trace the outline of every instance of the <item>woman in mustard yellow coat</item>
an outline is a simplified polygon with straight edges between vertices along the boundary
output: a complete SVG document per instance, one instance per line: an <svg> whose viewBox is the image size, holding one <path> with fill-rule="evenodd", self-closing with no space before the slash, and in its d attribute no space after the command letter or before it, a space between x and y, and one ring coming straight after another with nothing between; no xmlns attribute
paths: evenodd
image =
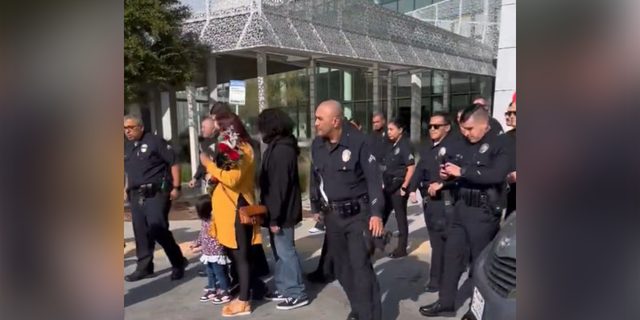
<svg viewBox="0 0 640 320"><path fill-rule="evenodd" d="M211 229L211 236L215 237L220 243L228 249L228 253L236 265L240 288L239 297L223 308L222 316L234 316L247 315L251 314L250 295L252 289L260 290L264 288L264 284L257 276L256 272L252 270L251 251L252 245L261 244L262 240L260 226L247 226L241 224L238 215L238 208L255 204L255 169L253 149L249 143L250 138L238 116L231 113L224 113L216 116L215 120L219 133L231 128L238 136L238 146L243 154L240 162L237 167L227 170L220 168L205 156L201 156L201 161L206 168L208 173L219 182L212 195L213 217Z"/></svg>

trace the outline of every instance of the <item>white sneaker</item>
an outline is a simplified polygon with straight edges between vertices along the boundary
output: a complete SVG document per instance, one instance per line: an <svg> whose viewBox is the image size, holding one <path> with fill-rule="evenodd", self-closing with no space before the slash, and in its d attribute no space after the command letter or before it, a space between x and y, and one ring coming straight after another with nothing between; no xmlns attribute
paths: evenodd
<svg viewBox="0 0 640 320"><path fill-rule="evenodd" d="M309 233L313 234L317 234L325 232L325 230L319 229L315 227L312 227L309 231Z"/></svg>

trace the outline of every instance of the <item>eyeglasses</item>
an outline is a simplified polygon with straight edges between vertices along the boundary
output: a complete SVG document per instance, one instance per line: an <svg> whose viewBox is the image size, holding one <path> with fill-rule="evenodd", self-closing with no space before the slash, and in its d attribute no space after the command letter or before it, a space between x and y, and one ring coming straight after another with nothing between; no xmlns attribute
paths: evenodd
<svg viewBox="0 0 640 320"><path fill-rule="evenodd" d="M430 124L428 126L430 131L431 130L438 130L443 127L448 125L444 124Z"/></svg>
<svg viewBox="0 0 640 320"><path fill-rule="evenodd" d="M139 126L135 125L137 126L125 126L124 128L125 132L127 130L133 130L137 128Z"/></svg>
<svg viewBox="0 0 640 320"><path fill-rule="evenodd" d="M509 111L505 113L505 116L508 117L512 116L516 116L516 111Z"/></svg>

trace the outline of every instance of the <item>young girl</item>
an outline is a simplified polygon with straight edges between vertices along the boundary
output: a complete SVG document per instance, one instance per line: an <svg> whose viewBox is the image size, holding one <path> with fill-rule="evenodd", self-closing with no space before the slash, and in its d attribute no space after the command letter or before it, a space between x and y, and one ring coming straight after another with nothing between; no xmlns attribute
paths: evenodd
<svg viewBox="0 0 640 320"><path fill-rule="evenodd" d="M208 196L203 196L196 204L196 208L198 216L202 222L202 228L198 239L192 244L191 249L202 247L202 254L200 261L205 264L208 277L208 286L205 288L206 294L200 298L200 302L211 302L215 304L224 304L231 301L232 298L229 291L229 280L227 272L227 265L231 262L225 253L224 247L220 245L218 241L209 235L209 231L212 223L212 209L211 198Z"/></svg>

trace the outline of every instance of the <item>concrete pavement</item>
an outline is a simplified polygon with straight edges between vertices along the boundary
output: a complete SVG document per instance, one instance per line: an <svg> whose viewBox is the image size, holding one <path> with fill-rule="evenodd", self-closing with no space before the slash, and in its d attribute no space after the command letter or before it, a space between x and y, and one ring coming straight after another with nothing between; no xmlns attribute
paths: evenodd
<svg viewBox="0 0 640 320"><path fill-rule="evenodd" d="M125 320L175 320L222 319L220 313L221 307L199 302L206 279L197 277L196 270L199 266L198 255L189 251L188 244L197 237L200 227L200 221L179 221L170 223L172 230L183 251L192 262L184 280L173 283L169 281L170 266L162 250L158 247L155 255L156 277L135 283L124 283ZM410 236L409 247L410 255L404 259L392 260L378 254L375 266L382 292L384 320L401 320L426 319L417 312L419 306L435 301L438 295L424 293L423 288L428 280L429 264L431 251L424 220L420 208L414 205L409 211ZM279 320L300 319L341 320L346 318L350 310L345 294L338 282L325 285L307 285L312 302L309 306L291 311L280 311L275 309L276 302L254 303L254 313L244 319ZM307 232L315 222L306 219L296 230L296 242L304 272L314 271L318 263L323 235L311 235ZM124 264L124 273L128 274L135 269L135 249L131 224L125 221L124 228L126 246ZM272 268L274 263L269 246L265 243L265 250ZM459 317L467 310L467 302L460 301ZM396 230L395 221L391 219L388 226L388 230ZM394 248L395 241L386 250ZM470 292L468 284L464 287Z"/></svg>

